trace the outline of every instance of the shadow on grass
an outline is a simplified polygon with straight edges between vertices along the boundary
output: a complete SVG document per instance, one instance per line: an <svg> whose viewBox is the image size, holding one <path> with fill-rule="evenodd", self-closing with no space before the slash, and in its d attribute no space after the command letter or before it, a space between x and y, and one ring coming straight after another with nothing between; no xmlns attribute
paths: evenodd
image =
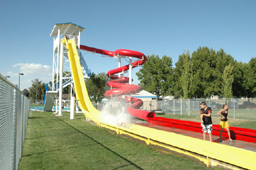
<svg viewBox="0 0 256 170"><path fill-rule="evenodd" d="M42 119L42 117L30 117L27 119L40 119L38 118Z"/></svg>
<svg viewBox="0 0 256 170"><path fill-rule="evenodd" d="M115 170L126 167L131 165L132 164L128 164L121 166L114 169L112 170Z"/></svg>
<svg viewBox="0 0 256 170"><path fill-rule="evenodd" d="M93 141L99 145L103 147L117 156L121 158L129 163L137 168L142 170L143 169L129 160L120 155L104 145L91 137L84 133L78 129L72 126L58 117L54 117L58 119L67 125L74 129L80 133ZM121 166L117 168L114 169L118 169L129 165L124 165L122 166Z"/></svg>
<svg viewBox="0 0 256 170"><path fill-rule="evenodd" d="M44 136L32 137L27 137L24 139L29 140L38 139L45 138L53 136L58 136L58 133L57 135L55 134L51 135ZM60 134L61 136L65 135L74 134L74 132L70 132L68 133L64 133ZM77 133L79 133L78 131Z"/></svg>
<svg viewBox="0 0 256 170"><path fill-rule="evenodd" d="M31 154L23 155L21 156L24 157L28 157L36 155L38 155L46 153L54 152L64 150L77 148L81 147L85 147L83 146L75 146L77 147L73 147L58 149L52 150L41 152Z"/></svg>

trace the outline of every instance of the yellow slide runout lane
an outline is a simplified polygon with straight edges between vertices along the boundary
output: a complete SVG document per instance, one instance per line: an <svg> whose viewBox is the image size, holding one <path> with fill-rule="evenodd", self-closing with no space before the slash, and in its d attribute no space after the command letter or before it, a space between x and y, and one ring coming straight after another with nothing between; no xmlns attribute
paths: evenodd
<svg viewBox="0 0 256 170"><path fill-rule="evenodd" d="M64 44L68 50L68 54L70 63L71 71L74 83L76 96L77 97L79 106L85 116L93 121L98 124L99 122L99 117L100 111L97 110L92 104L88 95L87 89L85 85L84 79L80 62L79 56L77 50L75 41L73 39L67 40L62 38L61 43L65 43Z"/></svg>

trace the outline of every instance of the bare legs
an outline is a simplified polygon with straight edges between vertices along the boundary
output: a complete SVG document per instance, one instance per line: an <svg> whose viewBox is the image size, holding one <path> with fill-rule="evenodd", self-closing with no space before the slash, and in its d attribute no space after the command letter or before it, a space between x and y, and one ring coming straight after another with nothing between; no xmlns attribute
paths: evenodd
<svg viewBox="0 0 256 170"><path fill-rule="evenodd" d="M213 134L209 133L209 141L212 142L212 135ZM203 140L205 140L206 136L206 132L203 132Z"/></svg>
<svg viewBox="0 0 256 170"><path fill-rule="evenodd" d="M223 128L221 128L220 133L220 141L219 139L220 143L222 140L222 136Z"/></svg>
<svg viewBox="0 0 256 170"><path fill-rule="evenodd" d="M209 133L209 139L211 143L212 141L212 135L213 134Z"/></svg>
<svg viewBox="0 0 256 170"><path fill-rule="evenodd" d="M230 131L228 127L226 130L227 130L229 138L230 141L234 141L231 139Z"/></svg>
<svg viewBox="0 0 256 170"><path fill-rule="evenodd" d="M228 127L226 130L227 130L229 138L230 141L234 141L231 139L230 131ZM221 128L220 133L220 141L222 141L222 136L223 128Z"/></svg>

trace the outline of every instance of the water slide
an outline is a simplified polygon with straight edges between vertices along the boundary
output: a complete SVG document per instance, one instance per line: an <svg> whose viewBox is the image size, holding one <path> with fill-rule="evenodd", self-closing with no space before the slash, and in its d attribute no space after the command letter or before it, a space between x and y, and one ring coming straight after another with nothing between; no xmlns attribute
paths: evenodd
<svg viewBox="0 0 256 170"><path fill-rule="evenodd" d="M87 90L85 85L80 62L75 42L74 43L72 39L68 40L64 39L63 38L62 43L64 43L68 49L70 65L74 82L75 89L78 100L79 106L85 115L85 116L89 118L95 122L99 122L99 112L92 104L88 95ZM141 86L135 85L123 84L128 82L130 78L124 77L118 79L117 73L128 70L130 65L126 65L113 70L112 70L107 73L107 76L114 80L107 82L108 86L115 88L106 92L105 95L107 97L116 96L120 96L126 94L131 94L139 92L141 90ZM126 50L117 50L113 52L111 51L103 50L81 45L80 49L101 54L110 56L112 57L116 55L120 55L138 58L141 59L132 63L133 68L141 65L145 63L147 58L144 54L136 51ZM135 117L146 120L149 118L154 118L155 116L154 112L147 111L136 109L141 107L143 103L140 99L127 97L125 101L133 103L126 109L130 114Z"/></svg>
<svg viewBox="0 0 256 170"><path fill-rule="evenodd" d="M91 119L96 122L99 122L98 116L100 112L93 106L88 96L86 87L84 81L79 58L77 53L76 46L72 44L72 40L69 40L69 44L64 38L65 43L69 50L69 55L74 57L69 57L73 76L75 85L76 93L79 100L79 105L82 110L85 114L85 116ZM192 131L201 133L201 127L200 123L196 122L156 117L155 116L154 112L136 109L141 107L143 103L140 99L127 97L125 101L133 103L126 110L133 116L147 121L153 125L158 125L168 127L174 127L180 129ZM123 84L129 81L128 77L121 77L121 80L116 74L129 69L129 65L126 65L110 71L107 74L107 76L114 80L107 82L107 84L111 87L117 88L107 91L105 94L106 97L117 96L139 92L141 88L137 85ZM129 56L135 57L141 59L132 63L133 68L140 65L144 64L146 60L146 56L142 53L136 51L126 50L117 50L113 52L81 45L80 48L84 50L110 56L112 57L118 54L120 55ZM249 142L256 142L256 131L254 130L239 128L231 127L231 133L234 139L241 140ZM214 125L213 134L219 136L220 130L219 125ZM224 131L222 135L224 137L228 137L227 131Z"/></svg>
<svg viewBox="0 0 256 170"><path fill-rule="evenodd" d="M69 60L72 74L76 95L80 109L81 109L85 116L93 121L98 124L99 122L99 116L100 112L93 106L88 95L88 93L85 84L80 61L76 46L76 45L73 39L68 40L68 43L66 39L62 39L61 42L65 44L67 49L68 49Z"/></svg>
<svg viewBox="0 0 256 170"><path fill-rule="evenodd" d="M137 85L127 84L125 84L129 82L129 78L127 77L123 77L119 78L116 74L129 70L129 65L124 65L124 66L111 70L107 73L107 76L113 81L108 81L107 84L110 87L115 88L106 92L105 95L106 98L114 97L123 95L127 95L137 93L141 91L141 87ZM83 50L104 55L107 55L111 57L118 56L124 56L138 58L139 60L133 62L132 64L132 68L134 68L142 65L147 61L147 57L142 53L141 52L124 49L121 49L113 51L109 51L86 46L84 45L80 45L80 49ZM126 102L131 103L127 109L128 112L133 116L141 119L146 120L149 118L154 118L155 116L154 112L147 111L137 109L139 108L143 105L143 101L139 99L132 97L126 97Z"/></svg>
<svg viewBox="0 0 256 170"><path fill-rule="evenodd" d="M157 145L179 153L191 156L205 163L208 168L212 163L215 165L221 165L224 161L224 166L227 164L244 168L251 169L256 167L255 156L256 158L256 153L248 150L219 144L214 142L210 142L195 138L170 132L140 125L132 124L130 128L118 127L100 122L100 113L92 104L88 95L83 76L79 58L74 40L70 39L71 40L62 39L62 41L68 50L72 74L76 93L79 106L87 118L89 118L101 127L116 131L117 134L125 134L137 139L144 140L146 144ZM128 66L122 66L120 70L116 69L108 72L108 76L115 80L108 82L111 84L113 82L112 86L118 87L116 91L108 91L106 94L120 95L121 92L127 92L128 91L122 90L123 84L118 82L127 82L127 78L118 79L114 74ZM149 121L157 119L151 112L143 111L143 114L137 114L142 110L137 110L135 105L139 106L136 99L130 99L135 102L130 105L130 109L127 109L130 113L136 117L147 119ZM122 50L118 52L124 51L123 55L131 56L134 51ZM133 85L128 87L134 91L139 91L140 88ZM98 53L107 55L105 50L100 50L96 53ZM139 64L143 64L143 55L137 63ZM83 46L81 47L89 51L90 47ZM109 52L110 56L115 54L115 52ZM98 49L91 48L93 53ZM166 123L165 121L160 123L162 124ZM133 65L134 68L137 65Z"/></svg>

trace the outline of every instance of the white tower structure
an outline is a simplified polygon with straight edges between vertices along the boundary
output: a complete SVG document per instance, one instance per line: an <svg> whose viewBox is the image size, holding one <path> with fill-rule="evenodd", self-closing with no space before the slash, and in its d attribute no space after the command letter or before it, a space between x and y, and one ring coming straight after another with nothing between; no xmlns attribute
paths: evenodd
<svg viewBox="0 0 256 170"><path fill-rule="evenodd" d="M59 95L60 96L56 97L56 109L56 113L59 112L57 116L62 116L62 89L67 86L71 84L71 98L72 96L72 87L73 89L71 71L68 56L66 49L64 49L63 44L64 43L60 43L61 39L64 38L70 39L74 39L76 43L78 48L78 52L80 56L80 61L82 69L84 74L84 78L89 78L91 73L87 66L87 65L81 53L80 52L80 34L83 32L84 28L75 24L71 23L62 23L58 24L55 24L51 32L50 36L53 36L53 55L52 76L52 84L51 88L52 90L51 94L55 92L55 97L59 91ZM57 102L59 106L58 108L57 106Z"/></svg>

